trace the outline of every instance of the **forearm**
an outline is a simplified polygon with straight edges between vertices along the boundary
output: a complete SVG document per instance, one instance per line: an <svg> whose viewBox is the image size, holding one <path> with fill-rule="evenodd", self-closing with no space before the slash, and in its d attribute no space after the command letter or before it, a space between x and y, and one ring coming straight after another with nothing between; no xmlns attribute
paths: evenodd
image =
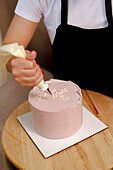
<svg viewBox="0 0 113 170"><path fill-rule="evenodd" d="M21 45L25 46L23 47L26 48L30 41L35 31L38 24L27 20L23 18L18 16L19 15L15 15L13 19L7 32L2 44L3 45L16 42L20 45ZM11 59L7 64L6 66L8 71L11 72Z"/></svg>

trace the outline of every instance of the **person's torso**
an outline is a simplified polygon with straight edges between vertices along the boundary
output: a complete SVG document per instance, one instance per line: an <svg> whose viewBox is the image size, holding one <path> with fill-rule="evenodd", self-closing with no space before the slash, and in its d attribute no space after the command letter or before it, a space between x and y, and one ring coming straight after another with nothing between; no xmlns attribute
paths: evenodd
<svg viewBox="0 0 113 170"><path fill-rule="evenodd" d="M69 0L68 3L68 24L75 26L82 27L80 28L92 29L103 28L108 26L105 9L105 0L86 0L82 1L78 0ZM56 33L56 29L61 23L61 0L55 1L57 0L43 0L45 1L44 6L45 6L43 10L44 20L46 26L50 37L52 44Z"/></svg>
<svg viewBox="0 0 113 170"><path fill-rule="evenodd" d="M108 27L103 28L91 29L86 29L75 26L69 25L67 21L68 11L68 7L66 7L66 1L62 0L63 4L64 4L62 10L62 24L58 26L57 31L56 29L56 34L53 45L54 67L54 73L55 77L61 79L70 80L76 83L82 88L94 90L104 93L113 95L113 83L111 78L112 76L112 42L113 29L112 16L111 6L110 2L112 1L106 1L106 15L109 22L110 23Z"/></svg>

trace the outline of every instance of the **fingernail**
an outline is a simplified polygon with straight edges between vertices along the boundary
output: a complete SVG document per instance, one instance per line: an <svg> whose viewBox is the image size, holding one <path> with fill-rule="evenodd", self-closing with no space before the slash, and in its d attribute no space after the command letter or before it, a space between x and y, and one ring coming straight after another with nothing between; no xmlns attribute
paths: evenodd
<svg viewBox="0 0 113 170"><path fill-rule="evenodd" d="M31 51L31 55L33 58L35 54L36 56L36 52L35 51Z"/></svg>

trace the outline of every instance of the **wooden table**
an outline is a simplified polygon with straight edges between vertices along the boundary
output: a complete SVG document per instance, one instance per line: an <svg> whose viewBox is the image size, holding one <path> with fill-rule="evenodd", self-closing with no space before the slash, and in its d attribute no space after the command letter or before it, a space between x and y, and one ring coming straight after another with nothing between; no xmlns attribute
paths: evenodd
<svg viewBox="0 0 113 170"><path fill-rule="evenodd" d="M85 170L108 170L113 168L113 99L104 95L94 92L86 90L82 90L83 98L83 105L108 126L108 129L105 130L69 148L57 154L45 159L32 141L17 120L16 117L30 111L29 103L27 101L21 104L9 117L6 121L3 129L2 136L2 143L4 151L7 157L16 167L20 169L33 170Z"/></svg>

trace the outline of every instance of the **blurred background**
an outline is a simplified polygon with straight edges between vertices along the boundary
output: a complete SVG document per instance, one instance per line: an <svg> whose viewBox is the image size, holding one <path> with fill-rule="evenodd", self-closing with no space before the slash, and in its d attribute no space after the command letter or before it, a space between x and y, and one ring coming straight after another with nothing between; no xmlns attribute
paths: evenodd
<svg viewBox="0 0 113 170"><path fill-rule="evenodd" d="M26 100L27 100L28 94L32 87L20 87L15 81L11 73L8 73L8 79L6 83L4 85L0 87L0 137L1 139L2 130L5 122L7 118L15 108L19 106L20 104ZM47 31L43 22L43 18L42 18L36 31L27 49L32 50L36 50L38 54L37 60L43 69L44 73L44 77L46 81L47 80L53 78L53 76L50 71L51 70L52 60L52 48ZM0 46L10 24L14 14L14 10L16 6L17 2L17 0L0 0ZM5 155L2 147L1 140L0 141L0 169L3 170L16 169L8 160Z"/></svg>

